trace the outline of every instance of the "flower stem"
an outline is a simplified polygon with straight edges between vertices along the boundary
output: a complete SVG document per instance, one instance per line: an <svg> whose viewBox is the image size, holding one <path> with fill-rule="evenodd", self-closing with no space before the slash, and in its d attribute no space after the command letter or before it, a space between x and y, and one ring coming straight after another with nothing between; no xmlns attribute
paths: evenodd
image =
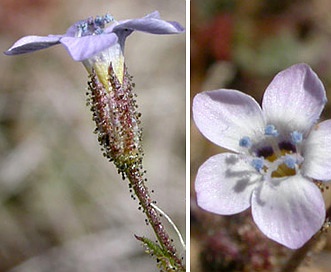
<svg viewBox="0 0 331 272"><path fill-rule="evenodd" d="M177 234L181 244L184 250L186 250L186 246L183 238L178 228L177 227L168 215L160 208L155 204L152 201L151 205L159 212L164 216L174 229Z"/></svg>
<svg viewBox="0 0 331 272"><path fill-rule="evenodd" d="M175 247L173 245L171 240L160 219L160 217L157 211L154 207L153 202L148 191L148 188L145 186L144 179L141 173L141 170L134 167L126 169L125 173L140 203L156 236L158 241L163 249L167 251L177 266L176 270L172 271L186 271L181 261L177 256Z"/></svg>
<svg viewBox="0 0 331 272"><path fill-rule="evenodd" d="M141 143L142 135L142 130L140 127L140 113L137 112L137 106L130 77L124 65L124 73L123 82L118 79L111 64L108 70L108 77L104 79L105 71L97 73L92 69L89 83L88 102L93 113L93 119L96 124L96 132L105 157L114 163L119 173L123 179L127 178L131 188L138 199L139 203L147 217L146 222L150 224L157 238L158 243L157 247L161 248L161 256L162 260L166 259L165 264L167 271L186 271L182 262L176 255L176 249L171 240L160 219L159 212L155 207L145 183L144 171L142 162L143 154ZM141 241L144 239L137 239Z"/></svg>

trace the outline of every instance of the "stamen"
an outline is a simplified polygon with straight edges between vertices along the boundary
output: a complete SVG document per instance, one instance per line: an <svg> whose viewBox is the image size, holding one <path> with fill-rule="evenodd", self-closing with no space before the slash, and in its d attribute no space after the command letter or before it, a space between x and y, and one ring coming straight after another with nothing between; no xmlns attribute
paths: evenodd
<svg viewBox="0 0 331 272"><path fill-rule="evenodd" d="M104 21L103 17L99 16L96 16L94 22L95 25L101 27L105 26L104 25Z"/></svg>
<svg viewBox="0 0 331 272"><path fill-rule="evenodd" d="M88 29L88 27L87 22L83 22L77 25L77 31L76 35L77 37L81 37L87 35Z"/></svg>
<svg viewBox="0 0 331 272"><path fill-rule="evenodd" d="M93 17L89 17L86 21L88 25L93 26L94 24L94 22Z"/></svg>
<svg viewBox="0 0 331 272"><path fill-rule="evenodd" d="M80 27L83 32L86 32L88 28L88 26L86 22L84 22L80 24Z"/></svg>
<svg viewBox="0 0 331 272"><path fill-rule="evenodd" d="M277 130L274 125L270 124L266 126L265 129L265 135L277 137L279 134Z"/></svg>
<svg viewBox="0 0 331 272"><path fill-rule="evenodd" d="M239 140L239 146L242 147L248 148L252 146L252 143L249 137L247 136L245 136Z"/></svg>
<svg viewBox="0 0 331 272"><path fill-rule="evenodd" d="M109 14L104 15L106 16L96 16L95 20L94 21L94 25L96 29L100 28L102 29L104 28L106 23L109 23L115 19Z"/></svg>
<svg viewBox="0 0 331 272"><path fill-rule="evenodd" d="M102 34L106 23L108 23L115 20L114 19L110 14L109 14L104 15L106 16L96 16L94 20L93 17L89 17L89 18L82 22L77 26L77 30L76 37L80 37L90 35L97 35Z"/></svg>
<svg viewBox="0 0 331 272"><path fill-rule="evenodd" d="M109 23L113 21L114 21L114 19L111 15L107 13L103 18L103 19L105 23Z"/></svg>
<svg viewBox="0 0 331 272"><path fill-rule="evenodd" d="M94 30L94 34L98 35L103 33L103 29L101 28L97 28Z"/></svg>
<svg viewBox="0 0 331 272"><path fill-rule="evenodd" d="M264 166L264 159L262 158L254 158L251 163L254 168L259 172L260 172L260 171Z"/></svg>
<svg viewBox="0 0 331 272"><path fill-rule="evenodd" d="M303 134L297 131L293 131L291 134L291 138L293 143L296 144L301 143L303 139Z"/></svg>
<svg viewBox="0 0 331 272"><path fill-rule="evenodd" d="M297 161L296 159L289 155L286 155L284 159L284 162L286 166L292 169L296 169L295 168Z"/></svg>

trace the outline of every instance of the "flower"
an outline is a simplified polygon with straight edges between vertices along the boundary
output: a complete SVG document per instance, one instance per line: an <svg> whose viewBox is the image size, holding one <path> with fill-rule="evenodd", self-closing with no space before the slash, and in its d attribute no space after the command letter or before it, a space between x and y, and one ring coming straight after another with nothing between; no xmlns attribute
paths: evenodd
<svg viewBox="0 0 331 272"><path fill-rule="evenodd" d="M198 205L207 211L222 215L229 215L239 213L251 207L253 220L261 231L269 238L292 249L299 248L313 236L322 226L325 220L325 206L321 191L315 182L324 182L331 179L331 119L316 124L327 100L325 90L319 78L307 64L296 64L277 74L265 91L261 108L257 102L250 96L236 90L223 89L204 92L196 95L193 102L193 117L196 125L203 135L214 143L237 153L224 153L213 156L201 165L196 176L195 185Z"/></svg>
<svg viewBox="0 0 331 272"><path fill-rule="evenodd" d="M4 53L8 55L14 55L33 52L59 44L63 45L75 61L83 62L89 74L88 91L88 101L97 127L95 132L98 133L98 139L103 149L105 156L114 162L121 173L128 165L141 164L142 149L141 144L141 133L140 122L133 90L133 84L124 63L124 47L126 38L134 31L138 31L156 34L178 34L184 32L184 28L177 22L165 21L161 19L159 13L155 11L142 18L116 21L108 14L79 21L68 28L65 34L61 35L35 36L27 36L20 39ZM113 23L109 26L105 27L107 23Z"/></svg>
<svg viewBox="0 0 331 272"><path fill-rule="evenodd" d="M68 28L65 34L61 35L35 36L26 36L20 39L10 48L4 52L7 55L14 55L33 52L42 49L61 43L66 49L74 60L82 62L90 74L93 67L101 79L107 75L109 63L111 63L121 83L123 79L124 56L123 58L125 39L134 31L140 31L155 34L176 34L184 32L184 28L179 23L161 20L159 12L155 11L142 18L116 21L108 14L102 17L98 16L94 19L90 18L83 20L77 22ZM105 28L105 24L112 22L109 27Z"/></svg>
<svg viewBox="0 0 331 272"><path fill-rule="evenodd" d="M35 36L27 36L20 39L4 53L8 55L14 55L33 52L59 44L63 45L75 61L83 62L89 74L88 89L88 103L93 114L93 119L97 126L95 131L98 135L98 139L105 155L109 160L113 161L121 173L131 165L141 165L142 155L141 140L140 115L137 111L135 96L133 92L133 83L124 63L124 47L126 38L134 31L139 31L154 34L178 34L184 32L184 28L177 22L165 21L161 19L159 13L155 11L142 18L116 21L108 14L79 21L68 28L65 34L61 35ZM105 27L110 22L111 26Z"/></svg>

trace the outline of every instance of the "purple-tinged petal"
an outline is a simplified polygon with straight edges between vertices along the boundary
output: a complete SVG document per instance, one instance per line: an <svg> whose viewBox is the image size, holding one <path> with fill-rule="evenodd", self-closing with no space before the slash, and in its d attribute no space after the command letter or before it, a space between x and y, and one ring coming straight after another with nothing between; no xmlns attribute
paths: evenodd
<svg viewBox="0 0 331 272"><path fill-rule="evenodd" d="M118 40L116 35L113 33L108 34L98 35L91 35L77 38L71 37L63 37L60 42L61 42L75 61L82 61L91 57L112 46L117 43Z"/></svg>
<svg viewBox="0 0 331 272"><path fill-rule="evenodd" d="M268 123L275 125L278 130L281 130L285 123L286 130L305 132L310 129L313 124L317 121L323 109L326 102L326 95L324 87L321 81L308 65L304 64L298 64L290 67L282 72L278 73L267 88L263 100L262 107L267 119Z"/></svg>
<svg viewBox="0 0 331 272"><path fill-rule="evenodd" d="M238 213L243 211L250 207L252 191L258 186L262 176L249 164L247 163L236 154L226 153L221 153L210 158L199 168L195 182L195 188L197 196L197 202L200 207L210 212L223 215L229 215Z"/></svg>
<svg viewBox="0 0 331 272"><path fill-rule="evenodd" d="M310 133L304 145L303 154L305 159L302 166L302 170L303 174L314 179L327 181L331 179L331 120L327 120L315 126Z"/></svg>
<svg viewBox="0 0 331 272"><path fill-rule="evenodd" d="M157 11L153 11L155 12L152 12L143 17L143 18L147 18L162 19L160 17L160 13Z"/></svg>
<svg viewBox="0 0 331 272"><path fill-rule="evenodd" d="M80 25L88 20L86 19L84 20L82 20L78 21L70 26L66 31L65 35L63 36L72 37L76 37L76 33L77 35L79 25Z"/></svg>
<svg viewBox="0 0 331 272"><path fill-rule="evenodd" d="M4 54L9 55L14 55L28 53L47 48L54 45L59 44L60 38L61 40L62 35L51 35L47 36L26 36L20 39L16 42L15 42L13 46L6 51L5 50Z"/></svg>
<svg viewBox="0 0 331 272"><path fill-rule="evenodd" d="M291 249L296 249L304 245L323 225L325 218L325 207L323 198L321 192L314 183L299 175L296 175L291 177L277 180L265 181L262 186L253 192L252 201L252 213L254 221L262 232L271 239Z"/></svg>
<svg viewBox="0 0 331 272"><path fill-rule="evenodd" d="M126 30L147 32L153 34L175 34L182 33L186 30L177 22L171 21L165 21L161 19L157 11L149 14L142 18L125 20L119 21L117 25L111 27L113 32L117 32L118 33Z"/></svg>
<svg viewBox="0 0 331 272"><path fill-rule="evenodd" d="M231 150L240 152L246 149L238 144L243 137L247 137L253 140L257 139L256 134L260 135L264 133L264 128L265 124L263 115L260 107L258 104L252 97L238 91L234 90L221 89L221 90L203 92L196 95L193 101L193 105L192 109L193 113L193 117L196 125L203 135L211 141L218 145Z"/></svg>

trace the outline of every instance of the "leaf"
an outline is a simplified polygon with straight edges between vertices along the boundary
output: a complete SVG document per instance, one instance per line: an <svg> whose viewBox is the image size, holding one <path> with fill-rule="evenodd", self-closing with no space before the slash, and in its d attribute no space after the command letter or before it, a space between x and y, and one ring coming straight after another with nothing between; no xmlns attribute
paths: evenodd
<svg viewBox="0 0 331 272"><path fill-rule="evenodd" d="M145 252L150 255L156 259L158 268L160 268L162 272L163 271L171 272L178 271L185 271L182 267L178 265L175 259L171 255L168 251L163 248L155 242L145 237L141 237L136 235L135 236L136 239L142 242L142 243L145 248Z"/></svg>

